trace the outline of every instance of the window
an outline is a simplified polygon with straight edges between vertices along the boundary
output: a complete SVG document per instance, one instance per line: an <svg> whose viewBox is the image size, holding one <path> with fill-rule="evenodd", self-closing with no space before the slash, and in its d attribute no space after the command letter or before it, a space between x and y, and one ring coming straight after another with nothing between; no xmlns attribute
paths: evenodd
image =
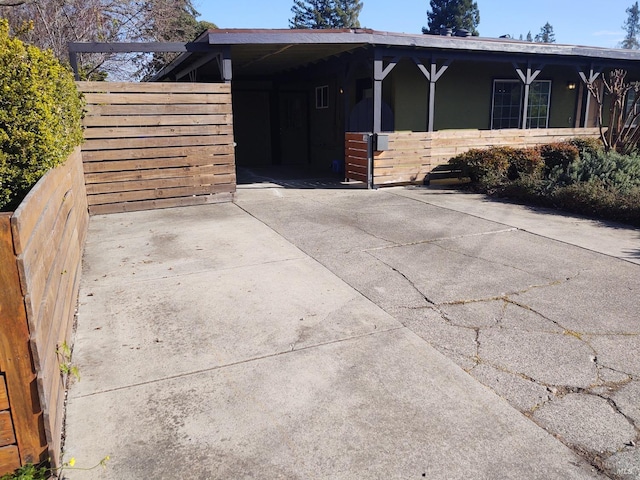
<svg viewBox="0 0 640 480"><path fill-rule="evenodd" d="M634 89L630 89L627 93L625 101L624 116L625 123L625 127L631 126L635 127L638 123L638 119L637 117L640 113L640 101L634 104L636 96L636 93Z"/></svg>
<svg viewBox="0 0 640 480"><path fill-rule="evenodd" d="M495 80L493 87L493 96L491 128L496 129L519 128L522 122L522 107L524 91L523 84L518 80ZM548 128L549 107L551 88L551 81L545 80L543 81L535 81L530 85L526 128Z"/></svg>
<svg viewBox="0 0 640 480"><path fill-rule="evenodd" d="M316 109L325 109L329 107L328 94L329 96L329 89L328 84L324 86L316 87Z"/></svg>
<svg viewBox="0 0 640 480"><path fill-rule="evenodd" d="M491 128L495 129L518 128L521 123L522 83L516 80L494 80L493 97L492 120Z"/></svg>
<svg viewBox="0 0 640 480"><path fill-rule="evenodd" d="M526 128L548 128L549 105L551 89L551 81L535 81L530 85L529 98L529 103L527 113L527 121Z"/></svg>

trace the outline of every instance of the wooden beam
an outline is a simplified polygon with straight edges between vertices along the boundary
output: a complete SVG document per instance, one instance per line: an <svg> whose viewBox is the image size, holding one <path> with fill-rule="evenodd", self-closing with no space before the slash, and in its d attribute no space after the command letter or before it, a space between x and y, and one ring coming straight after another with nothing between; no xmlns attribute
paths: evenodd
<svg viewBox="0 0 640 480"><path fill-rule="evenodd" d="M412 59L429 82L429 94L428 117L428 124L427 131L432 132L434 128L435 112L435 97L436 83L446 71L453 61L450 59L446 59L443 65L438 68L436 59L432 57L430 61L430 66L428 70L419 58L412 56Z"/></svg>
<svg viewBox="0 0 640 480"><path fill-rule="evenodd" d="M589 69L588 76L584 70L580 66L578 69L578 73L584 84L588 87L593 84L593 83L602 73L601 69L595 69L592 63ZM591 102L592 94L587 87L586 91L585 112L583 120L583 127L588 128L590 106Z"/></svg>
<svg viewBox="0 0 640 480"><path fill-rule="evenodd" d="M530 87L531 85L539 75L544 67L543 63L536 67L532 67L532 63L528 61L527 66L525 71L516 63L512 63L519 77L524 84L524 95L522 107L523 111L521 128L526 129L528 114L528 110Z"/></svg>

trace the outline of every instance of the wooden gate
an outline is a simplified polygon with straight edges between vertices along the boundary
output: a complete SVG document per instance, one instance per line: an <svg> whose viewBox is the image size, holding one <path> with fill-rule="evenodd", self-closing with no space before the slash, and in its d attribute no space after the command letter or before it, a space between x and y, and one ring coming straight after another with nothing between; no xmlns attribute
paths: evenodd
<svg viewBox="0 0 640 480"><path fill-rule="evenodd" d="M87 103L87 113L84 120L85 140L82 151L89 208L91 214L97 214L231 201L236 187L234 144L231 93L231 84L78 82L79 89L84 92Z"/></svg>
<svg viewBox="0 0 640 480"><path fill-rule="evenodd" d="M345 178L364 182L370 185L371 179L371 162L372 148L371 144L372 134L368 133L345 133Z"/></svg>

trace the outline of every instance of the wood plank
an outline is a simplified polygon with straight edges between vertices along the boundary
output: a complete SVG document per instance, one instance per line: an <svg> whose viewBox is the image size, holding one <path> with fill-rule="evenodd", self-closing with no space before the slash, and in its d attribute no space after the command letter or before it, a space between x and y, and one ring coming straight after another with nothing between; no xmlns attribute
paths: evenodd
<svg viewBox="0 0 640 480"><path fill-rule="evenodd" d="M92 195L104 193L110 193L132 191L137 190L160 189L171 187L182 187L195 186L214 185L218 183L229 183L227 175L217 175L210 174L206 175L197 175L167 178L148 179L135 181L115 182L96 184L90 185L88 189L88 194ZM220 177L224 178L223 182L218 181Z"/></svg>
<svg viewBox="0 0 640 480"><path fill-rule="evenodd" d="M5 376L17 442L21 453L21 461L25 463L37 463L42 460L46 449L46 442L40 435L41 418L37 398L35 376L32 364L26 314L14 254L9 215L0 213L0 283L3 287L0 291L0 310L3 314L3 320L0 324L0 364L5 372Z"/></svg>
<svg viewBox="0 0 640 480"><path fill-rule="evenodd" d="M179 147L144 148L145 149L128 149L105 151L82 151L83 162L117 160L132 160L182 156L185 157L192 155L225 155L234 154L235 150L233 145L215 145L211 146Z"/></svg>
<svg viewBox="0 0 640 480"><path fill-rule="evenodd" d="M204 175L211 175L230 174L235 173L235 167L229 163L223 165L183 166L171 168L152 168L144 170L140 169L129 171L124 171L97 173L92 173L88 174L86 179L87 183L86 190L89 193L97 193L106 186L101 184L113 184L117 182L124 182L132 186L132 181L140 181L190 177L195 178ZM118 184L113 186L118 189Z"/></svg>
<svg viewBox="0 0 640 480"><path fill-rule="evenodd" d="M9 404L8 395L7 391L6 386L5 376L2 374L0 374L0 411L9 409Z"/></svg>
<svg viewBox="0 0 640 480"><path fill-rule="evenodd" d="M86 92L84 95L87 104L122 104L126 105L181 104L226 104L230 103L230 94L225 93L221 94L215 93L178 93L148 93L144 92L136 93L92 93Z"/></svg>
<svg viewBox="0 0 640 480"><path fill-rule="evenodd" d="M62 191L67 189L65 178L68 173L67 164L56 167L49 171L40 179L21 203L11 219L14 238L14 247L17 254L20 254L25 249L30 237L38 222L40 221L42 212L46 209L52 196L60 196Z"/></svg>
<svg viewBox="0 0 640 480"><path fill-rule="evenodd" d="M3 475L12 473L21 466L20 463L19 454L18 450L16 446L8 446L0 448L0 476Z"/></svg>
<svg viewBox="0 0 640 480"><path fill-rule="evenodd" d="M84 147L87 151L92 150L120 150L125 146L128 148L147 148L170 147L200 146L229 145L233 143L233 139L232 135L201 135L199 136L162 137L130 138L123 142L123 139L89 139L85 141Z"/></svg>
<svg viewBox="0 0 640 480"><path fill-rule="evenodd" d="M120 160L96 162L89 162L84 164L84 168L86 172L85 178L88 183L95 183L101 181L102 176L112 172L117 173L121 171L125 172L131 170L148 170L158 168L187 167L192 167L210 165L218 167L222 170L231 169L235 170L235 159L233 155L218 155L214 156L198 155L193 155L188 157L155 158L134 160ZM100 173L95 178L91 175L96 173Z"/></svg>
<svg viewBox="0 0 640 480"><path fill-rule="evenodd" d="M233 111L231 102L220 104L178 104L164 105L160 104L156 105L121 105L101 104L87 105L87 112L85 116L109 117L107 116L126 116L130 115L141 116L149 115L158 116L179 116L183 117L193 115L229 114ZM188 122L188 117L183 119Z"/></svg>
<svg viewBox="0 0 640 480"><path fill-rule="evenodd" d="M220 192L231 192L235 191L235 175L229 175L229 183L212 185L183 187L169 188L149 190L141 190L113 193L89 195L89 205L95 205L109 203L117 203L157 199L198 195L207 195Z"/></svg>
<svg viewBox="0 0 640 480"><path fill-rule="evenodd" d="M60 250L65 252L71 248L69 241L66 225L70 212L73 207L74 197L73 191L69 190L65 199L60 205L58 210L47 212L43 217L42 223L46 221L50 228L42 229L36 239L30 242L25 252L17 257L17 261L20 273L29 295L29 300L26 304L30 330L35 334L42 327L38 322L40 305L49 286L50 279L58 277L63 270L61 266L56 264Z"/></svg>
<svg viewBox="0 0 640 480"><path fill-rule="evenodd" d="M40 303L32 302L37 308L37 316L34 321L37 322L38 328L32 335L36 348L32 349L34 354L34 359L40 375L59 377L58 360L55 351L59 342L57 333L69 320L66 316L65 310L69 310L68 305L74 303L75 299L70 299L69 284L75 276L76 271L80 266L80 250L77 246L76 218L70 214L66 219L61 219L62 227L64 234L57 245L52 246L56 253L48 268L42 270L48 274L45 278L45 290L41 293ZM76 245L76 248L66 248L70 245ZM46 412L47 403L43 407ZM46 398L48 392L44 392Z"/></svg>
<svg viewBox="0 0 640 480"><path fill-rule="evenodd" d="M98 139L117 138L119 139L132 137L151 136L165 136L169 137L187 135L228 135L233 134L233 129L232 125L207 125L185 126L176 126L160 127L156 126L151 128L145 127L122 127L88 128L84 130L84 139Z"/></svg>
<svg viewBox="0 0 640 480"><path fill-rule="evenodd" d="M156 82L142 82L138 83L130 82L92 82L80 81L75 83L79 90L84 93L97 92L113 92L120 93L124 92L147 93L167 92L184 93L231 93L231 85L224 83L198 83Z"/></svg>
<svg viewBox="0 0 640 480"><path fill-rule="evenodd" d="M150 127L165 126L169 126L212 125L232 125L233 117L231 113L220 114L192 115L143 115L93 116L86 116L83 120L83 126L87 128L108 127L146 126Z"/></svg>
<svg viewBox="0 0 640 480"><path fill-rule="evenodd" d="M218 193L211 195L206 195L191 197L184 197L165 199L159 199L136 202L128 202L90 206L90 214L95 215L148 210L164 208L168 208L209 204L228 202L233 201L233 193Z"/></svg>
<svg viewBox="0 0 640 480"><path fill-rule="evenodd" d="M1 447L13 444L16 442L11 414L9 411L0 411L0 447Z"/></svg>

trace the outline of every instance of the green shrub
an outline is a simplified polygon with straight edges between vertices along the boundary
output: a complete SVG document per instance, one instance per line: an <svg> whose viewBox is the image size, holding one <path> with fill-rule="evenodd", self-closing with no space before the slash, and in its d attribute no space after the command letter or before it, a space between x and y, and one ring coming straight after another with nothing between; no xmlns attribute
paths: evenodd
<svg viewBox="0 0 640 480"><path fill-rule="evenodd" d="M472 182L477 183L485 176L489 174L498 178L506 177L509 166L509 161L514 149L507 147L496 147L487 149L472 149L451 159L449 162L453 168L459 169L461 172L460 176L470 178Z"/></svg>
<svg viewBox="0 0 640 480"><path fill-rule="evenodd" d="M50 51L43 51L10 37L8 22L0 18L0 210L14 208L36 182L50 169L64 162L74 148L82 142L81 120L83 108L82 99L77 90L71 72L57 61Z"/></svg>
<svg viewBox="0 0 640 480"><path fill-rule="evenodd" d="M566 175L571 164L575 163L579 158L580 151L578 147L568 142L557 142L540 146L540 150L545 166L545 175L548 176L552 172L557 172L558 176Z"/></svg>
<svg viewBox="0 0 640 480"><path fill-rule="evenodd" d="M640 187L640 157L636 154L623 155L613 150L607 152L601 150L593 154L584 153L581 159L575 164L572 176L575 181L583 182L598 181L602 183L605 187L614 188L621 192L626 192L634 189Z"/></svg>
<svg viewBox="0 0 640 480"><path fill-rule="evenodd" d="M568 143L574 146L578 149L580 156L586 153L592 155L596 154L605 150L602 142L599 138L591 137L577 137L568 141Z"/></svg>
<svg viewBox="0 0 640 480"><path fill-rule="evenodd" d="M551 196L554 205L564 210L610 220L618 221L640 226L640 188L634 188L624 192L606 185L603 181L595 179L588 182L581 182L557 188Z"/></svg>

